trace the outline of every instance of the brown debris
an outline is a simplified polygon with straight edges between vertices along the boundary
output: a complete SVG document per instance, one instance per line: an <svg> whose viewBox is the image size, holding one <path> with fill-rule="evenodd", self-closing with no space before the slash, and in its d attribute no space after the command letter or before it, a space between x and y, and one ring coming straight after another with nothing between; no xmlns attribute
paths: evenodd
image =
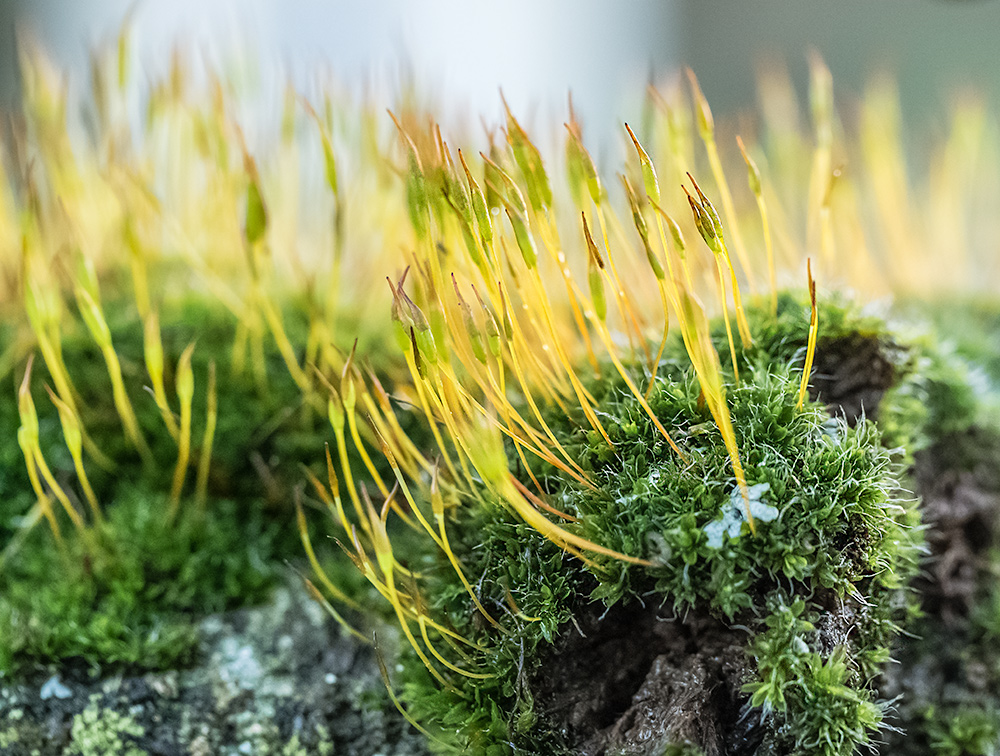
<svg viewBox="0 0 1000 756"><path fill-rule="evenodd" d="M579 613L579 628L569 627L545 660L533 683L537 702L546 722L555 725L575 754L594 756L622 752L639 756L661 754L666 744L688 742L701 748L706 756L753 754L764 734L759 711L751 712L740 689L750 669L746 648L747 635L707 616L691 614L684 619L663 617L655 608L636 605L607 609L594 603Z"/></svg>
<svg viewBox="0 0 1000 756"><path fill-rule="evenodd" d="M822 341L817 348L810 388L810 397L825 403L832 416L844 416L852 427L862 415L870 419L876 419L879 404L884 395L893 385L897 376L891 352L897 347L883 343L880 338L859 333Z"/></svg>
<svg viewBox="0 0 1000 756"><path fill-rule="evenodd" d="M1000 461L996 441L974 427L965 433L944 439L916 456L914 471L917 492L922 500L923 521L927 527L926 542L932 555L915 587L922 597L924 611L951 626L966 619L982 588L984 573L989 563L989 550L995 545L1000 505Z"/></svg>

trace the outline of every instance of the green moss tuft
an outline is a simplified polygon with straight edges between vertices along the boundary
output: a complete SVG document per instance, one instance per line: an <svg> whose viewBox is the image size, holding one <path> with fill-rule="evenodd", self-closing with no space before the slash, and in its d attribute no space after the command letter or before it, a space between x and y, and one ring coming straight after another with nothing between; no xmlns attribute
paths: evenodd
<svg viewBox="0 0 1000 756"><path fill-rule="evenodd" d="M0 650L0 669L22 673L40 664L78 660L92 666L161 669L189 662L196 640L193 622L198 616L265 598L276 577L274 545L276 525L267 523L257 505L248 509L233 501L218 501L201 516L194 507L185 508L176 520L169 521L167 496L137 489L121 496L110 510L106 525L93 529L94 544L90 549L81 541L71 540L68 555L61 555L48 532L38 529L24 546L20 558L9 564L3 576L4 591L0 596L0 632L7 641Z"/></svg>
<svg viewBox="0 0 1000 756"><path fill-rule="evenodd" d="M595 730L566 720L565 686L590 685L592 698L610 697L615 670L571 659L591 653L575 635L602 635L601 623L622 623L611 633L625 645L645 621L652 627L638 644L663 642L656 618L692 628L693 647L719 639L722 664L713 683L743 720L761 722L744 737L759 744L759 753L850 755L878 731L885 712L873 684L889 655L889 644L909 611L905 586L916 571L921 539L915 501L904 494L898 455L895 462L876 424L862 417L833 419L821 403L795 409L805 332L801 306L785 296L776 321L758 309L752 316L757 345L743 354L742 383L729 389L728 400L750 491L756 534L752 533L720 433L700 400L698 385L676 341L666 352L649 403L684 452L686 459L676 456L622 382L606 378L589 386L614 449L590 431L582 414L551 414L548 419L560 442L598 485L593 491L540 464L533 470L553 506L578 520L568 528L593 542L650 561L647 567L604 558L587 565L571 557L495 503L461 512L450 527L450 538L483 603L513 631L499 635L477 615L447 564L427 554L420 572L431 577L428 596L459 632L487 647L468 663L493 675L483 682L452 676L456 691L430 685L417 661L408 659L407 700L419 721L434 723L449 752L526 754L574 752ZM861 338L896 350L894 380L907 376L906 350L895 345L880 321L861 317L845 306L826 304L827 339ZM697 746L676 726L661 722L662 747ZM906 415L889 389L899 384L889 381L877 411ZM929 414L906 416L910 435L927 432ZM616 703L620 715L643 683L644 670ZM591 679L564 682L575 673Z"/></svg>
<svg viewBox="0 0 1000 756"><path fill-rule="evenodd" d="M930 742L931 753L935 756L989 756L996 753L1000 737L1000 715L995 711L990 711L979 708L964 708L948 717L935 716L935 710L929 709L925 714Z"/></svg>
<svg viewBox="0 0 1000 756"><path fill-rule="evenodd" d="M0 666L0 671L21 674L43 664L76 661L107 668L164 669L189 662L197 641L193 621L206 614L265 600L287 559L302 560L302 543L294 527L293 488L302 482L302 464L316 465L316 452L331 435L324 415L307 404L273 344L266 349L267 384L261 387L251 375L231 372L229 356L238 323L228 311L189 297L164 308L161 323L168 397L175 393L173 368L187 345L196 340L192 363L195 381L191 460L178 516L171 522L169 493L178 452L153 398L142 389L148 380L143 355L143 326L129 306L106 303L109 324L129 395L156 464L144 464L128 442L113 403L107 371L97 346L79 324L64 333L62 352L78 393L85 427L114 467L105 471L84 453L87 472L107 522L90 524L83 535L59 512L67 548L63 555L44 522L30 530L24 518L35 502L21 451L16 444L0 445L0 556ZM39 413L41 450L54 474L82 510L86 509L56 410L43 389L52 379L37 360L31 389ZM206 416L208 363L218 362L218 415L204 507L194 499L194 478ZM0 425L18 428L17 391L23 363L9 377L9 385L0 394ZM300 311L292 307L285 320L291 338L298 344L307 339ZM320 558L337 547L320 542Z"/></svg>

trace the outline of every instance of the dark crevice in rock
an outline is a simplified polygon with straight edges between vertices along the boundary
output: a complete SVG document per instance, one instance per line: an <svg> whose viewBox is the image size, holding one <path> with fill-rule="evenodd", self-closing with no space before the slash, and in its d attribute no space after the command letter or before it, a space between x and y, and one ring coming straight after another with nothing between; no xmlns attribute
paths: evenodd
<svg viewBox="0 0 1000 756"><path fill-rule="evenodd" d="M656 608L634 604L609 608L592 603L577 615L578 628L570 625L543 660L532 686L544 719L563 738L575 755L596 756L624 751L637 756L660 754L667 744L688 742L700 747L707 756L748 756L754 753L764 734L759 711L750 711L740 690L749 669L745 632L730 629L717 619L693 613L684 618L665 618Z"/></svg>
<svg viewBox="0 0 1000 756"><path fill-rule="evenodd" d="M917 453L914 470L917 491L922 501L923 520L927 528L926 540L931 556L923 573L914 586L923 598L922 608L928 614L939 617L948 625L966 619L980 591L983 572L988 567L988 552L996 543L996 532L1000 510L1000 437L974 427L970 431L945 438L926 451Z"/></svg>
<svg viewBox="0 0 1000 756"><path fill-rule="evenodd" d="M975 606L984 599L992 579L990 551L997 546L1000 517L1000 437L996 432L974 427L962 433L951 434L916 455L913 471L916 493L920 496L929 555L912 588L920 596L922 616L909 635L900 638L892 655L899 662L888 666L879 684L880 695L897 702L890 724L921 722L927 711L964 708L975 710L996 705L996 691L1000 685L994 641L984 639L975 619ZM907 756L928 753L931 745L922 733L887 731L884 752Z"/></svg>
<svg viewBox="0 0 1000 756"><path fill-rule="evenodd" d="M893 385L897 377L893 352L899 349L878 336L855 333L846 336L823 340L818 344L810 384L810 398L826 403L830 415L844 417L852 427L862 415L874 420L877 416L878 407L884 395Z"/></svg>

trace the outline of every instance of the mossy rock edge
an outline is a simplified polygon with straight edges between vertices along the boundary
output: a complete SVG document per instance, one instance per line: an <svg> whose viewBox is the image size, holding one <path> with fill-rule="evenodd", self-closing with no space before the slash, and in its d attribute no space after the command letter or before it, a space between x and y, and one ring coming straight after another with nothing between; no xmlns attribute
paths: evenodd
<svg viewBox="0 0 1000 756"><path fill-rule="evenodd" d="M456 680L459 694L429 684L418 661L408 657L407 701L418 720L434 725L443 753L526 754L853 754L897 738L893 728L906 729L929 750L906 753L975 754L997 743L989 714L945 705L952 713L938 720L927 700L910 708L891 700L893 688L882 675L892 655L912 642L899 629L931 628L940 618L910 586L926 547L913 489L930 501L926 470L947 476L969 458L941 456L960 435L975 439L981 414L963 362L937 349L933 339L911 339L839 302L821 304L821 334L810 410L792 412L805 343L808 306L784 296L776 320L757 310L751 320L759 344L740 353L741 384L728 394L758 518L756 538L739 515L737 491L718 438L682 354L672 357L669 345L649 402L691 458L686 469L676 461L625 388L612 379L590 387L616 448L609 453L579 416L548 417L560 441L598 482L598 493L568 483L554 470L533 470L553 506L578 519L576 532L604 546L654 561L650 569L601 560L588 567L550 543L498 506L450 523L450 537L487 610L506 617L514 631L501 636L478 617L448 567L428 554L420 567L435 577L428 593L458 630L490 647L478 660L494 677L485 682ZM969 605L981 606L988 546L975 566ZM925 513L932 550L939 521ZM720 354L727 352L721 326L715 331ZM686 510L668 501L673 495L691 503ZM670 481L671 495L649 481ZM995 460L997 447L985 446L985 456ZM515 467L526 486L531 482L525 470ZM993 544L991 524L982 537Z"/></svg>

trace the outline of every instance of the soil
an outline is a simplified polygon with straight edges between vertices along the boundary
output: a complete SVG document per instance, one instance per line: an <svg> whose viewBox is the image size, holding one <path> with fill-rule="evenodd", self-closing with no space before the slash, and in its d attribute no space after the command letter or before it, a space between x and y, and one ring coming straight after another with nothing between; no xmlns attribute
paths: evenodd
<svg viewBox="0 0 1000 756"><path fill-rule="evenodd" d="M740 689L749 670L745 648L747 637L744 631L730 629L714 618L692 614L684 618L664 617L656 607L635 604L609 608L597 602L580 611L576 625L568 628L542 663L540 672L531 684L546 722L556 722L562 738L579 756L601 756L622 751L637 756L662 754L667 743L687 742L699 746L706 756L751 756L759 744L765 730L759 712L751 712Z"/></svg>
<svg viewBox="0 0 1000 756"><path fill-rule="evenodd" d="M838 338L823 340L818 344L814 362L814 370L810 383L810 395L812 399L824 402L832 416L844 416L852 427L862 415L873 420L877 418L879 404L887 391L893 386L896 376L893 354L898 348L877 337L857 333Z"/></svg>
<svg viewBox="0 0 1000 756"><path fill-rule="evenodd" d="M1000 435L974 427L963 433L955 434L916 455L914 469L916 492L921 498L929 557L913 586L920 596L922 616L910 634L900 637L892 656L899 662L888 667L879 685L882 697L898 702L888 724L897 728L886 731L884 752L904 756L928 753L932 749L919 725L928 711L986 710L997 707L1000 687L1000 665L995 638L987 637L976 621L975 605L983 600L995 578L991 552L997 547L1000 507Z"/></svg>

